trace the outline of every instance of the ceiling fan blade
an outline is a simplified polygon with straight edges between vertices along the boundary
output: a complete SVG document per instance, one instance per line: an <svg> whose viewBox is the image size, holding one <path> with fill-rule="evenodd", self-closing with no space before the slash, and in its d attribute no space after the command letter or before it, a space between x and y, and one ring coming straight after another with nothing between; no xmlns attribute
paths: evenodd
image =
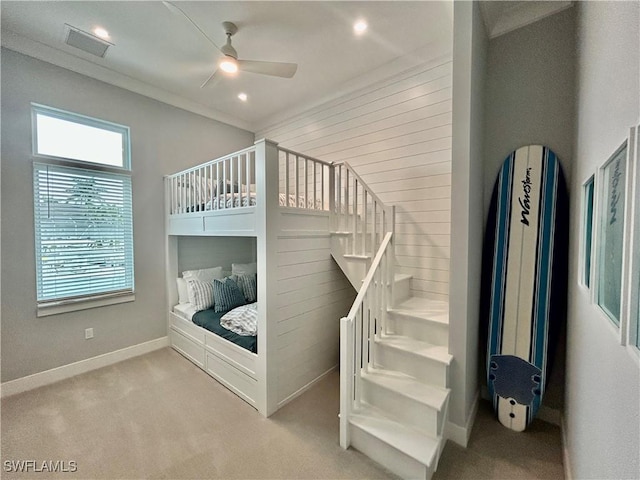
<svg viewBox="0 0 640 480"><path fill-rule="evenodd" d="M297 64L291 63L258 61L252 60L238 60L238 68L242 71L259 74L282 77L285 78L292 78L295 74L297 70Z"/></svg>
<svg viewBox="0 0 640 480"><path fill-rule="evenodd" d="M210 76L205 81L199 88L203 88L208 85L212 86L216 84L220 77L219 75L216 76L218 69L216 68Z"/></svg>
<svg viewBox="0 0 640 480"><path fill-rule="evenodd" d="M179 15L183 17L194 27L195 27L202 36L218 50L220 50L220 48L185 12L172 2L168 1L162 1L166 8L174 14Z"/></svg>

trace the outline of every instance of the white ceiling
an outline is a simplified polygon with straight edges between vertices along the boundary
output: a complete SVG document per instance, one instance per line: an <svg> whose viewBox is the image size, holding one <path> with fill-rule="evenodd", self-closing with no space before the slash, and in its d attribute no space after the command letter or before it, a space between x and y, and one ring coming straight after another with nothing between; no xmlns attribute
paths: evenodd
<svg viewBox="0 0 640 480"><path fill-rule="evenodd" d="M174 2L185 12L220 46L225 42L222 21L233 21L240 28L232 41L241 59L292 62L298 64L298 71L292 80L241 72L236 78L224 78L211 87L199 88L211 72L220 54L182 17L174 14L159 1L1 1L0 5L2 42L3 46L204 115L255 131L272 123L279 116L296 111L343 91L344 86L359 81L375 82L374 71L391 75L393 65L410 66L421 62L430 45L451 41L453 7L451 1L331 2L204 1ZM90 33L97 25L109 30L113 45L103 59L64 44L65 23ZM358 18L365 18L370 26L365 35L358 37L353 34L352 24ZM244 104L236 98L239 92L245 92L250 99Z"/></svg>
<svg viewBox="0 0 640 480"><path fill-rule="evenodd" d="M220 55L186 19L172 12L159 1L2 1L0 7L2 46L197 113L254 131L345 92L347 88L371 83L423 62L432 48L452 48L453 0L425 1L174 1L219 47L225 42L222 21L232 21L240 28L232 42L242 59L298 63L298 71L292 80L241 72L236 78L222 78L215 84L201 89L200 85L211 73ZM505 1L481 0L479 4L488 35L492 38L514 30L571 6L573 1ZM97 25L109 30L112 44L104 58L98 58L65 44L65 23L90 33ZM352 25L356 19L365 19L370 27L363 37L354 35ZM245 104L236 98L241 91L250 98Z"/></svg>

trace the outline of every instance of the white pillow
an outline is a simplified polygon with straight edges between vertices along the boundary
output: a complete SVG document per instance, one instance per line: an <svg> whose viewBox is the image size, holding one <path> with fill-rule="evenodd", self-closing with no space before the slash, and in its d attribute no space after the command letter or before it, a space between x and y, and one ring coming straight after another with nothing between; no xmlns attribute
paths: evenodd
<svg viewBox="0 0 640 480"><path fill-rule="evenodd" d="M185 280L196 280L202 282L211 282L215 279L219 279L223 278L222 265L217 267L209 268L197 270L186 271L182 272L182 275Z"/></svg>
<svg viewBox="0 0 640 480"><path fill-rule="evenodd" d="M178 304L184 304L189 303L188 291L187 284L186 280L182 278L176 278L177 287L178 293Z"/></svg>
<svg viewBox="0 0 640 480"><path fill-rule="evenodd" d="M192 279L187 280L189 302L194 308L197 311L206 310L214 306L213 282L202 282Z"/></svg>
<svg viewBox="0 0 640 480"><path fill-rule="evenodd" d="M249 192L251 193L255 193L256 191L256 185L257 184L253 183L249 185ZM247 193L247 186L244 184L242 184L242 193Z"/></svg>
<svg viewBox="0 0 640 480"><path fill-rule="evenodd" d="M232 275L255 275L257 272L257 262L252 262L254 263L242 264L236 263L232 263Z"/></svg>

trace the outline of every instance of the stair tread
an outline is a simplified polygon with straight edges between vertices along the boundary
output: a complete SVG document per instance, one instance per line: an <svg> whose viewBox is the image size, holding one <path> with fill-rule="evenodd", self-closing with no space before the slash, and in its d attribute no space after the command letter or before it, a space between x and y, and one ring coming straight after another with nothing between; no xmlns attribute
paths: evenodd
<svg viewBox="0 0 640 480"><path fill-rule="evenodd" d="M381 440L407 455L427 466L431 466L437 454L441 439L428 436L400 423L386 417L373 407L363 404L357 412L353 412L350 417L350 423Z"/></svg>
<svg viewBox="0 0 640 480"><path fill-rule="evenodd" d="M411 297L388 309L389 312L412 317L428 320L437 323L448 325L449 321L449 306L448 302L427 299L419 297Z"/></svg>
<svg viewBox="0 0 640 480"><path fill-rule="evenodd" d="M377 342L388 346L394 348L405 351L449 365L453 357L448 352L448 348L444 346L433 345L426 342L413 339L405 336L397 335L383 335Z"/></svg>
<svg viewBox="0 0 640 480"><path fill-rule="evenodd" d="M365 255L347 254L343 254L343 256L344 258L361 260L367 260L371 259L371 256L369 255Z"/></svg>
<svg viewBox="0 0 640 480"><path fill-rule="evenodd" d="M397 273L394 274L394 279L396 282L413 278L413 276L409 274Z"/></svg>
<svg viewBox="0 0 640 480"><path fill-rule="evenodd" d="M441 411L449 395L449 389L426 384L418 381L411 377L400 372L378 368L370 368L366 374L363 374L363 379L370 381L435 409Z"/></svg>

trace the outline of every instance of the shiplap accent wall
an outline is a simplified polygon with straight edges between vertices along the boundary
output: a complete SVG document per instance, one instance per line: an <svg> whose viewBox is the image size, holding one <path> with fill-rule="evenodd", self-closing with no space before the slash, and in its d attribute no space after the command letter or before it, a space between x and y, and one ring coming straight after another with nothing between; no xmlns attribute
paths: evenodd
<svg viewBox="0 0 640 480"><path fill-rule="evenodd" d="M286 147L326 161L347 161L379 197L383 202L396 205L396 257L400 272L412 275L412 295L448 300L449 282L451 176L452 95L452 67L451 56L447 55L332 101L258 132L255 138L268 138Z"/></svg>
<svg viewBox="0 0 640 480"><path fill-rule="evenodd" d="M278 239L277 278L277 300L278 388L278 403L283 404L307 385L338 364L339 354L339 319L346 315L355 298L356 292L330 256L330 239L328 231L323 234L284 235Z"/></svg>
<svg viewBox="0 0 640 480"><path fill-rule="evenodd" d="M256 261L256 237L228 237L206 236L177 236L178 273L180 276L182 271L222 266L224 271L231 272L231 263L248 263Z"/></svg>

